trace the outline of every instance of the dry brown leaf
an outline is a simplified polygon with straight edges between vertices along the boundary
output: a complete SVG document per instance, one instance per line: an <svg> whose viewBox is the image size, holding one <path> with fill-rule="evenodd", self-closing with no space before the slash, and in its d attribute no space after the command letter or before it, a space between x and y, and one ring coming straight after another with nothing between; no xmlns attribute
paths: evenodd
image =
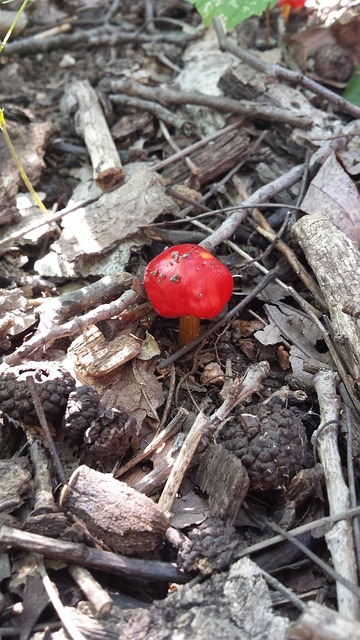
<svg viewBox="0 0 360 640"><path fill-rule="evenodd" d="M360 246L360 198L355 184L345 171L334 153L330 155L312 181L309 187L301 206L302 210L309 214L321 213L327 215L330 221L334 223L346 236L355 242L358 247Z"/></svg>
<svg viewBox="0 0 360 640"><path fill-rule="evenodd" d="M164 400L164 394L162 386L155 375L153 363L143 362L137 360L128 363L122 368L116 379L113 379L111 388L106 391L102 399L105 406L109 406L117 408L127 412L130 416L136 419L140 427L145 419L156 426L160 422L157 413L157 408L163 404Z"/></svg>

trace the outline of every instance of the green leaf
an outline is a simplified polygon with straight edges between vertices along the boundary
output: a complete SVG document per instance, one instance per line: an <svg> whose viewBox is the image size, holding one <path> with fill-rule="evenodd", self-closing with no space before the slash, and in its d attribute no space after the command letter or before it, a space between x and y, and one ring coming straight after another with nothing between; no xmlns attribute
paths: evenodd
<svg viewBox="0 0 360 640"><path fill-rule="evenodd" d="M357 64L351 77L347 85L343 94L344 98L355 105L360 107L360 64Z"/></svg>
<svg viewBox="0 0 360 640"><path fill-rule="evenodd" d="M265 11L268 6L271 7L275 6L277 0L189 0L190 3L194 5L203 18L206 26L209 25L213 17L221 17L225 18L226 28L231 29L252 15L260 15Z"/></svg>

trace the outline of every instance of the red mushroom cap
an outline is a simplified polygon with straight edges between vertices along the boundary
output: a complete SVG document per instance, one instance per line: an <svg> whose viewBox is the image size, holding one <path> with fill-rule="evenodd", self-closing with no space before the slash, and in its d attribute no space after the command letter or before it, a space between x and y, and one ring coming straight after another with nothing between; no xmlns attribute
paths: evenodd
<svg viewBox="0 0 360 640"><path fill-rule="evenodd" d="M209 252L199 245L191 244L182 244L166 249L149 263L145 271L144 284L149 300L160 315L169 318L192 315L198 318L211 318L217 315L229 300L233 289L233 279L229 270L216 258Z"/></svg>
<svg viewBox="0 0 360 640"><path fill-rule="evenodd" d="M276 7L280 7L286 4L290 6L293 9L302 8L305 4L306 0L278 0Z"/></svg>

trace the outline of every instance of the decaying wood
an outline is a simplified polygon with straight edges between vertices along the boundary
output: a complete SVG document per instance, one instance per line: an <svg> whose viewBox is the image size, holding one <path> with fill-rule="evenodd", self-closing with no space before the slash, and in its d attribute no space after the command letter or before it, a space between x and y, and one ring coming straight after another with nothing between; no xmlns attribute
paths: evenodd
<svg viewBox="0 0 360 640"><path fill-rule="evenodd" d="M237 163L246 157L249 150L250 138L246 133L239 131L230 131L214 141L214 142L203 149L192 153L186 156L198 167L199 171L198 179L201 185L216 180ZM189 175L189 171L186 167L183 162L174 165L164 170L163 176L173 184L178 183L185 182Z"/></svg>
<svg viewBox="0 0 360 640"><path fill-rule="evenodd" d="M67 484L62 490L60 502L61 506L82 520L91 534L118 553L140 557L151 557L158 551L163 543L166 531L169 526L169 521L154 502L142 494L129 487L124 483L115 479L109 474L100 473L82 464L73 474Z"/></svg>
<svg viewBox="0 0 360 640"><path fill-rule="evenodd" d="M33 516L49 512L54 512L58 510L53 494L51 478L50 464L44 448L39 438L34 437L30 445L29 452L34 471L34 493L32 513Z"/></svg>
<svg viewBox="0 0 360 640"><path fill-rule="evenodd" d="M11 503L13 509L20 507L24 502L28 494L30 488L31 474L28 459L21 457L5 460L0 460L0 492L1 500L5 505Z"/></svg>
<svg viewBox="0 0 360 640"><path fill-rule="evenodd" d="M52 252L37 263L38 271L45 275L57 273L67 276L75 271L78 276L82 268L90 268L91 274L104 275L104 257L116 250L120 254L126 250L125 257L130 256L130 248L137 245L136 236L142 228L150 224L160 215L177 213L179 207L165 192L165 187L159 175L153 171L147 164L138 162L126 165L126 182L109 192L103 192L98 199L93 199L79 210L67 213L62 222L63 231L58 241L51 246ZM88 179L84 179L75 189L72 196L74 200L86 201L95 191ZM105 274L116 274L119 270L119 259L115 264L110 262L110 268L105 269ZM95 270L98 262L101 270Z"/></svg>
<svg viewBox="0 0 360 640"><path fill-rule="evenodd" d="M94 180L101 189L106 191L115 187L124 180L125 174L119 155L107 124L96 93L87 80L74 80L67 88L65 96L69 108L76 110L75 117L75 130L84 140L92 162Z"/></svg>
<svg viewBox="0 0 360 640"><path fill-rule="evenodd" d="M141 350L142 340L131 333L129 329L121 332L110 341L106 339L101 331L94 326L87 329L77 338L73 342L68 351L69 355L73 358L74 369L82 380L86 377L99 378L106 376L137 356Z"/></svg>
<svg viewBox="0 0 360 640"><path fill-rule="evenodd" d="M360 640L360 634L359 623L349 620L332 609L314 602L310 602L297 620L289 625L287 632L287 637L291 640L330 640Z"/></svg>
<svg viewBox="0 0 360 640"><path fill-rule="evenodd" d="M200 464L196 476L196 482L200 489L208 495L210 513L214 516L218 517L232 523L235 521L242 504L247 494L250 482L247 472L240 459L231 452L227 451L221 444L210 444L201 458Z"/></svg>
<svg viewBox="0 0 360 640"><path fill-rule="evenodd" d="M304 216L293 227L294 234L305 254L307 260L315 274L328 307L335 336L343 341L344 355L344 361L354 379L358 379L360 374L360 356L359 321L342 311L344 305L357 298L360 285L360 253L353 242L346 237L327 217L319 213Z"/></svg>
<svg viewBox="0 0 360 640"><path fill-rule="evenodd" d="M112 574L126 576L133 578L139 578L184 584L189 581L189 576L177 570L174 564L153 560L129 557L89 547L84 544L63 541L56 538L25 532L19 529L3 525L0 529L0 544L11 547L24 549L59 561L104 571Z"/></svg>
<svg viewBox="0 0 360 640"><path fill-rule="evenodd" d="M128 640L143 638L147 640L167 640L178 637L214 640L241 639L262 640L266 638L280 640L285 640L288 621L286 617L280 617L272 611L271 600L268 588L259 568L247 558L233 564L228 572L213 575L203 583L195 585L190 589L186 587L169 596L163 601L154 603L149 609L135 614L123 629L124 637Z"/></svg>
<svg viewBox="0 0 360 640"><path fill-rule="evenodd" d="M320 371L315 377L315 385L320 406L321 420L318 430L314 433L312 438L317 448L319 458L323 466L327 493L331 515L347 510L350 506L349 490L344 480L337 440L340 399L336 392L336 373L329 371ZM358 584L356 561L352 529L349 521L342 520L332 526L325 536L332 558L334 568L345 578L355 585ZM338 581L336 587L339 613L352 620L357 620L360 612L359 598Z"/></svg>

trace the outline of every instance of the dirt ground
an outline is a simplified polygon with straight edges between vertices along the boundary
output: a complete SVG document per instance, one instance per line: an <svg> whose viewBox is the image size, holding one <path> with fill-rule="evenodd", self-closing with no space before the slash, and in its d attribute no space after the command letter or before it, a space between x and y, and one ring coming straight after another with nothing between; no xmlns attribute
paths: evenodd
<svg viewBox="0 0 360 640"><path fill-rule="evenodd" d="M39 640L68 638L161 639L360 638L358 569L359 541L357 494L360 447L359 243L360 105L345 99L360 60L359 3L309 0L285 19L280 6L250 18L227 33L221 18L205 29L200 15L188 1L37 0L29 4L0 56L0 107L3 111L0 142L0 421L0 636ZM4 38L21 3L15 1L0 7L0 38Z"/></svg>

